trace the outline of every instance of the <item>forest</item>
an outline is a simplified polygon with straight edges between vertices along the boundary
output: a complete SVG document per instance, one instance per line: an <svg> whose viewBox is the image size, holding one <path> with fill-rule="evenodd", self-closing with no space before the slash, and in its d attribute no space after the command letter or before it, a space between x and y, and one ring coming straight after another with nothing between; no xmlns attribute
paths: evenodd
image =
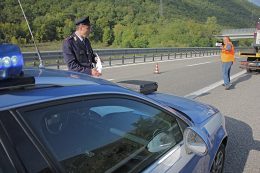
<svg viewBox="0 0 260 173"><path fill-rule="evenodd" d="M260 8L249 2L244 0L160 0L83 0L60 0L20 0L37 43L41 44L46 43L60 43L75 30L75 21L85 16L89 16L92 24L92 31L90 38L92 45L96 45L101 48L136 48L159 47L188 47L213 46L216 41L215 35L225 28L245 28L254 27L257 20L260 16ZM0 5L1 14L0 19L0 43L13 43L21 45L31 44L32 40L26 23L17 0L1 0Z"/></svg>

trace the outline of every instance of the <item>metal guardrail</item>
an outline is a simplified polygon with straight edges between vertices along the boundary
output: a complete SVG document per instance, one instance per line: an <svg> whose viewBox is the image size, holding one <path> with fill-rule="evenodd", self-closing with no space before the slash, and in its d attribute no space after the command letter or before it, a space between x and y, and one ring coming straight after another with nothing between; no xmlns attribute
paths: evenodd
<svg viewBox="0 0 260 173"><path fill-rule="evenodd" d="M123 65L124 64L156 61L160 61L173 59L184 58L196 57L213 55L217 55L220 53L220 49L217 47L192 47L190 48L138 48L116 49L96 49L93 51L97 53L101 58L103 62L103 66ZM64 66L62 51L41 51L41 55L44 62L45 66L56 66L58 70L62 64ZM39 64L36 52L23 52L26 67L27 66L38 66Z"/></svg>

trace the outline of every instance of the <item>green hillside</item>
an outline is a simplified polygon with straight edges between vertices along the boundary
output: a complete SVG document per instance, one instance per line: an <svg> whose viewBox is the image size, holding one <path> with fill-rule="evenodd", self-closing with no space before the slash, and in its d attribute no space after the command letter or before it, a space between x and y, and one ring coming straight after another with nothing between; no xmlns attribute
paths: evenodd
<svg viewBox="0 0 260 173"><path fill-rule="evenodd" d="M89 15L93 25L93 31L90 38L93 44L102 47L155 47L188 46L212 46L215 41L213 35L219 33L222 28L241 28L254 27L255 22L260 15L260 7L256 6L244 0L145 0L87 0L83 1L79 0L61 0L22 0L21 2L28 19L37 42L41 43L50 42L54 42L59 43L73 32L74 28L74 21L83 16ZM1 14L0 19L0 42L9 42L21 44L27 44L32 42L24 19L17 0L1 0L0 5Z"/></svg>

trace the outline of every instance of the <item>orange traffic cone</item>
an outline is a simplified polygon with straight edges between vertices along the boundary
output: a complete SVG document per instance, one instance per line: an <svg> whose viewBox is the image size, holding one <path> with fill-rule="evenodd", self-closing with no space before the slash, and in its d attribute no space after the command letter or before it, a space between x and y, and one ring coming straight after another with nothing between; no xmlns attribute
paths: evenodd
<svg viewBox="0 0 260 173"><path fill-rule="evenodd" d="M155 74L159 74L160 72L159 71L159 67L158 62L155 67L155 71L154 72Z"/></svg>

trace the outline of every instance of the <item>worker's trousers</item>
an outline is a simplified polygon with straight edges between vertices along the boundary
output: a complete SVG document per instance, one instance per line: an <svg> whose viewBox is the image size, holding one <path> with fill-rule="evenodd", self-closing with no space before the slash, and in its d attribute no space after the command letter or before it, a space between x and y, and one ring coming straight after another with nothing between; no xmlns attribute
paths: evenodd
<svg viewBox="0 0 260 173"><path fill-rule="evenodd" d="M224 82L224 85L227 86L230 84L230 75L231 67L233 63L232 61L230 62L222 62L222 74Z"/></svg>

